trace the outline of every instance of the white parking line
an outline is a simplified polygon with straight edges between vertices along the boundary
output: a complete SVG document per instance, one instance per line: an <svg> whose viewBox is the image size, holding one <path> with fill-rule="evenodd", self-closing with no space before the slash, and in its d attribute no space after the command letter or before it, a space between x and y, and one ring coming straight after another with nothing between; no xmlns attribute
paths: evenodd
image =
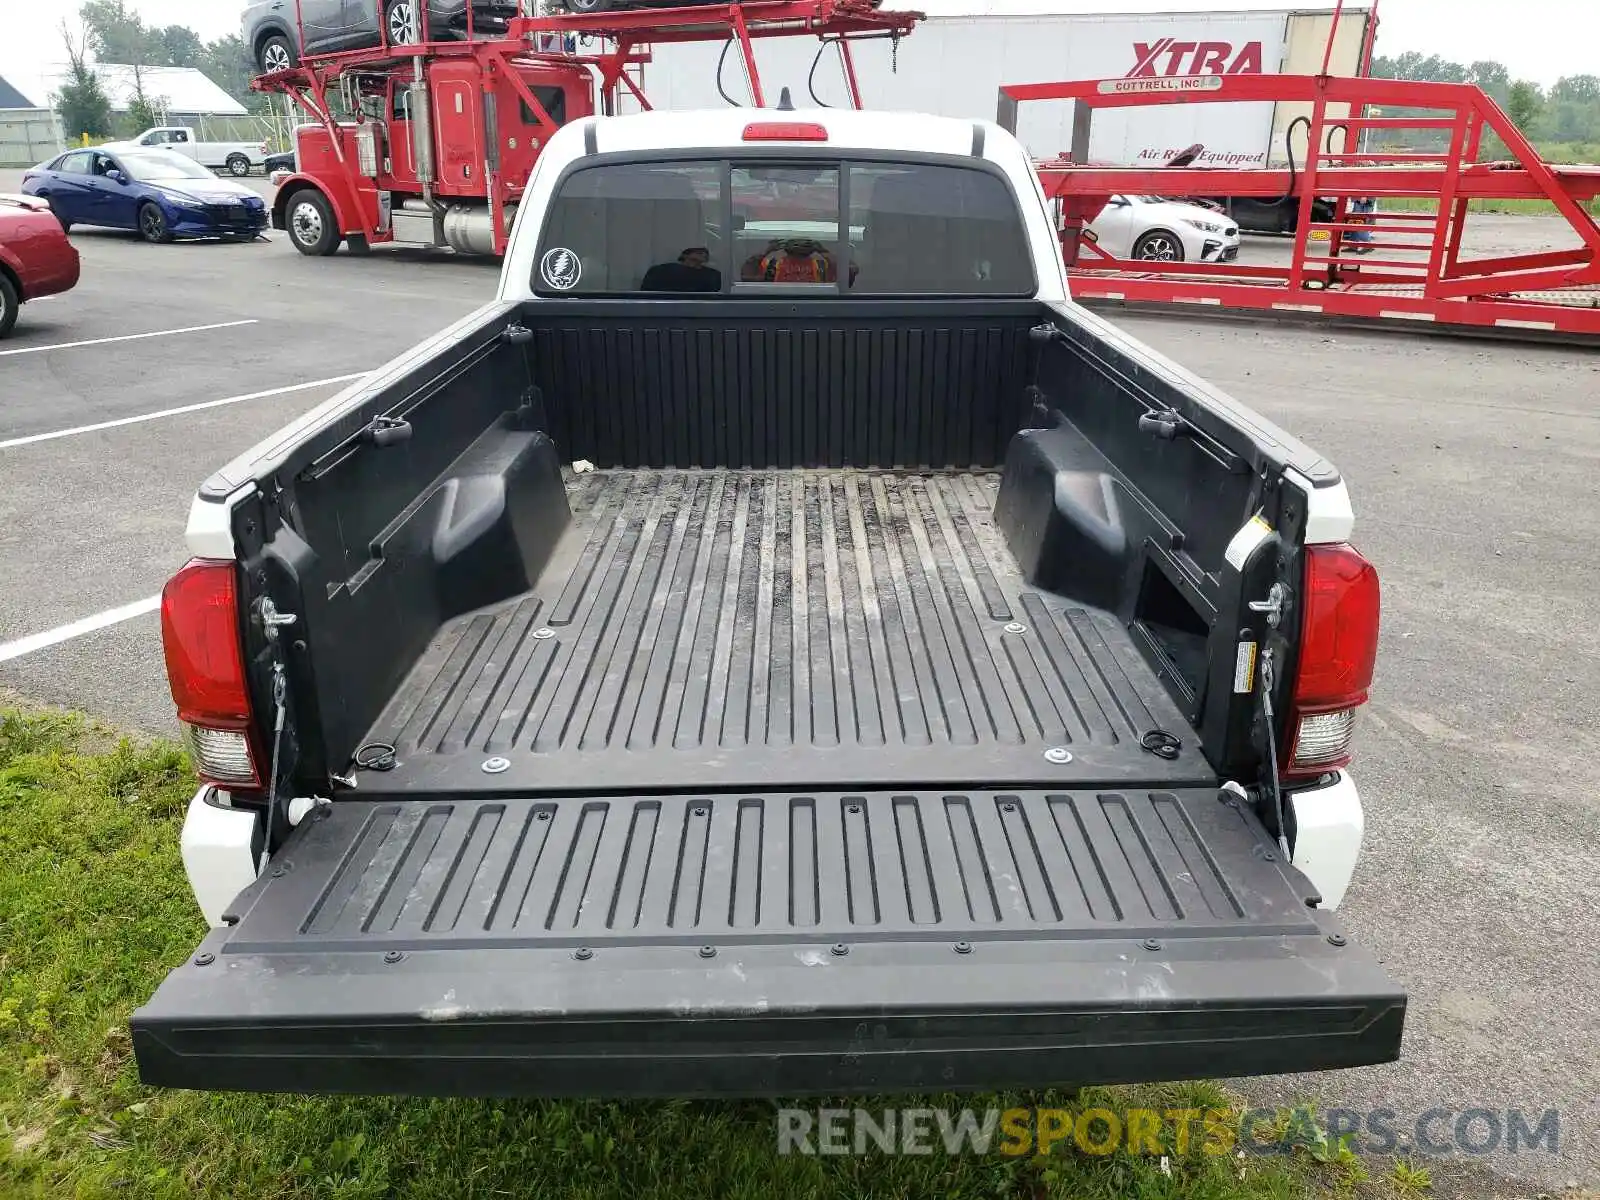
<svg viewBox="0 0 1600 1200"><path fill-rule="evenodd" d="M107 429L120 427L309 389L352 381L363 377L366 372L358 372L187 405L134 416L38 434L28 435L0 441L0 450L9 449Z"/></svg>
<svg viewBox="0 0 1600 1200"><path fill-rule="evenodd" d="M0 351L0 357L66 349L220 329L259 323L258 319L244 319L234 321L94 339L42 346L27 346Z"/></svg>
<svg viewBox="0 0 1600 1200"><path fill-rule="evenodd" d="M156 595L84 618L48 631L0 644L0 664L60 643L157 610L162 597Z"/></svg>

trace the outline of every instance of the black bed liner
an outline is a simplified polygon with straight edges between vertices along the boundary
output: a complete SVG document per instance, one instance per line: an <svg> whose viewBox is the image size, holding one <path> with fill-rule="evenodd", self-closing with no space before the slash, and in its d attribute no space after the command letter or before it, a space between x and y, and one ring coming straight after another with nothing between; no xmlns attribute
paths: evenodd
<svg viewBox="0 0 1600 1200"><path fill-rule="evenodd" d="M360 776L364 795L493 789L507 794L628 788L757 788L794 779L815 787L1205 784L1215 780L1179 713L1121 625L1108 615L1027 586L991 519L999 474L830 471L627 470L569 476L573 521L531 592L514 601L451 621L439 631L368 736L399 747L397 770ZM1155 727L1183 737L1183 752L1170 762L1141 750L1139 737ZM497 774L482 771L490 757L506 762Z"/></svg>
<svg viewBox="0 0 1600 1200"><path fill-rule="evenodd" d="M256 1090L591 1096L742 1095L1073 1084L1267 1073L1384 1062L1397 1057L1405 998L1367 953L1347 943L1334 915L1309 907L1310 884L1282 861L1253 813L1216 788L1107 791L836 792L481 799L424 802L342 799L303 824L234 908L236 926L213 932L131 1020L141 1076L148 1084Z"/></svg>

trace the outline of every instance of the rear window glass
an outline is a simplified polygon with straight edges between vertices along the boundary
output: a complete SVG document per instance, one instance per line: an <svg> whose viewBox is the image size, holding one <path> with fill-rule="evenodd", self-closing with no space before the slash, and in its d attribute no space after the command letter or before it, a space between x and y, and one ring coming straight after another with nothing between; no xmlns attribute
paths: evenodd
<svg viewBox="0 0 1600 1200"><path fill-rule="evenodd" d="M782 163L708 161L603 164L574 171L561 183L547 217L532 284L544 295L680 294L684 295L769 294L959 296L1032 294L1036 282L1016 201L1004 179L979 168L927 163L792 161Z"/></svg>

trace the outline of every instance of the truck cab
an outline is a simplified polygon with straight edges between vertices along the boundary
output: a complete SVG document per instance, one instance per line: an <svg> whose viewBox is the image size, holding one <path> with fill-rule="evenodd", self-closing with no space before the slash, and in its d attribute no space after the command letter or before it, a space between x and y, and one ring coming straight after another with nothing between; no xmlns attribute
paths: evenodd
<svg viewBox="0 0 1600 1200"><path fill-rule="evenodd" d="M543 147L561 126L594 112L592 86L586 69L554 62L512 59L508 71L490 71L476 58L435 56L425 59L420 75L412 65L351 76L360 116L330 128L320 124L301 125L297 130L298 172L281 183L273 207L274 227L287 229L295 249L309 255L331 254L344 239L368 244L385 241L490 254L503 245L524 186ZM487 198L496 189L506 200L496 216ZM356 163L354 185L342 163Z"/></svg>
<svg viewBox="0 0 1600 1200"><path fill-rule="evenodd" d="M168 126L152 128L143 132L134 140L134 144L142 146L164 146L192 156L197 141L192 130L187 127Z"/></svg>
<svg viewBox="0 0 1600 1200"><path fill-rule="evenodd" d="M1338 469L1284 430L1072 302L1040 184L1021 145L994 124L895 113L733 110L572 120L549 140L522 195L496 299L279 431L208 479L191 508L188 563L163 591L162 624L170 684L202 778L183 829L183 862L212 931L130 1022L143 1080L188 1088L562 1096L760 1096L1071 1085L1309 1071L1397 1058L1407 999L1338 919L1363 840L1363 804L1348 765L1377 650L1378 576L1350 542L1355 515Z"/></svg>

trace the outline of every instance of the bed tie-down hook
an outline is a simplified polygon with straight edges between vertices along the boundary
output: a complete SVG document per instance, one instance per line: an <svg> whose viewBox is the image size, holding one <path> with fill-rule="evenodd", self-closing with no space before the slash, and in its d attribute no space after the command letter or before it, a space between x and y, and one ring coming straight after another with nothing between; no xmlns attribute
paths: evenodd
<svg viewBox="0 0 1600 1200"><path fill-rule="evenodd" d="M410 423L402 418L382 415L373 418L361 431L359 436L364 441L380 448L405 442L411 439L413 429Z"/></svg>
<svg viewBox="0 0 1600 1200"><path fill-rule="evenodd" d="M1289 596L1288 588L1281 582L1274 582L1265 600L1248 602L1248 607L1252 612L1265 613L1268 626L1275 629L1280 625Z"/></svg>
<svg viewBox="0 0 1600 1200"><path fill-rule="evenodd" d="M266 637L269 642L276 643L279 637L278 630L293 625L298 619L297 614L279 611L270 597L262 597L258 605L258 611Z"/></svg>
<svg viewBox="0 0 1600 1200"><path fill-rule="evenodd" d="M1138 427L1140 431L1154 436L1162 440L1174 440L1181 433L1188 433L1192 427L1182 415L1171 409L1157 409L1141 414L1138 419Z"/></svg>

